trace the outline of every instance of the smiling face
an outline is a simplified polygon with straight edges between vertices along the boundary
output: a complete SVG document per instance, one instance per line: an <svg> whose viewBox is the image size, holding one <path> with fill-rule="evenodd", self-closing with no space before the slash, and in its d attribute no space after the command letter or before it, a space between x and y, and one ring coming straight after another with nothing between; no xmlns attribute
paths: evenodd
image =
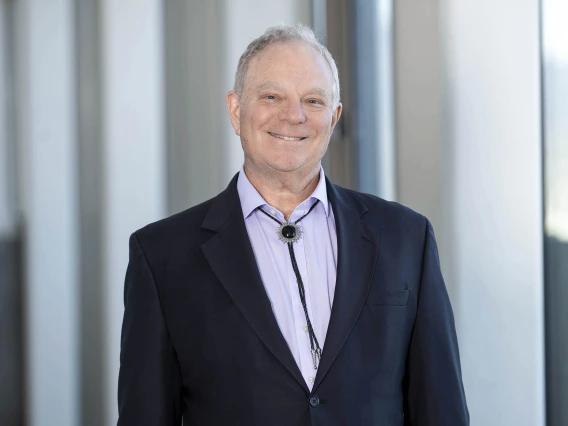
<svg viewBox="0 0 568 426"><path fill-rule="evenodd" d="M341 112L341 104L334 106L333 78L330 66L318 51L308 44L298 42L275 43L267 47L250 60L248 67L246 79L240 98L232 91L227 96L227 105L231 121L236 133L240 137L245 156L245 167L252 167L261 174L270 175L285 172L298 173L305 176L318 171L321 159L325 153L334 127L338 120Z"/></svg>

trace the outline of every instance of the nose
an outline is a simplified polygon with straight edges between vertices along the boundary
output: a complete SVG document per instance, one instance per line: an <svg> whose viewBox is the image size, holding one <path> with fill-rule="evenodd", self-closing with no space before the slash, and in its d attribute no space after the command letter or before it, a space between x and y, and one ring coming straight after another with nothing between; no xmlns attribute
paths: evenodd
<svg viewBox="0 0 568 426"><path fill-rule="evenodd" d="M287 99L282 105L279 116L281 120L289 122L291 124L300 124L306 122L306 115L301 100L297 99Z"/></svg>

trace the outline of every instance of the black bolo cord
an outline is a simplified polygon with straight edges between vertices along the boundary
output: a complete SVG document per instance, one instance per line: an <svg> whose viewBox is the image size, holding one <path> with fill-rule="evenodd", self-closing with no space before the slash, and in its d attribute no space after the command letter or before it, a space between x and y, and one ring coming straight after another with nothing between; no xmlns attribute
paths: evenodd
<svg viewBox="0 0 568 426"><path fill-rule="evenodd" d="M297 263L293 246L293 242L287 242L290 255L291 261L298 285L298 289L307 324L310 341L311 351L314 367L314 369L317 369L318 361L321 357L321 349L313 328L308 312L305 297L305 288L299 270ZM320 200L316 200L307 213L294 222L283 223L262 209L258 209L267 216L279 224L281 227L287 224L296 225L310 213L315 207Z"/></svg>
<svg viewBox="0 0 568 426"><path fill-rule="evenodd" d="M306 318L310 340L311 349L314 366L314 369L317 369L316 355L319 359L321 356L321 349L313 328L311 321L308 314L307 309L305 298L305 290L303 282L301 278L297 264L293 247L293 243L287 243L289 250L293 267L297 280L299 293Z"/></svg>

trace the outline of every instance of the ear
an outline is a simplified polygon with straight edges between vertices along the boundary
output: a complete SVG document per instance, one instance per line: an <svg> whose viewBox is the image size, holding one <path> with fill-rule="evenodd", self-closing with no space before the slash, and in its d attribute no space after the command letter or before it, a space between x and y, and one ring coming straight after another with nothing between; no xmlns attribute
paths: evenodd
<svg viewBox="0 0 568 426"><path fill-rule="evenodd" d="M332 111L332 117L331 130L333 133L333 130L339 119L341 115L342 109L342 105L340 102L334 111Z"/></svg>
<svg viewBox="0 0 568 426"><path fill-rule="evenodd" d="M236 134L236 135L240 136L240 105L238 95L234 91L230 91L226 96L226 104L229 115L230 120Z"/></svg>

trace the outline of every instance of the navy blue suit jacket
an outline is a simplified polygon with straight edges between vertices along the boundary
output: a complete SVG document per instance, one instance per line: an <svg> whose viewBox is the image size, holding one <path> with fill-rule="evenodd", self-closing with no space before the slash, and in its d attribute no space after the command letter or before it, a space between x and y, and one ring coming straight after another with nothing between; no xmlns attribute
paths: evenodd
<svg viewBox="0 0 568 426"><path fill-rule="evenodd" d="M224 192L209 201L135 232L130 238L130 256L125 285L125 309L122 332L118 394L120 426L165 426L192 425L301 426L363 425L392 426L460 426L470 424L463 387L453 314L441 272L433 229L426 218L398 204L326 183L335 216L338 242L337 282L330 321L314 386L310 392L279 329L257 267L240 206L235 177Z"/></svg>

